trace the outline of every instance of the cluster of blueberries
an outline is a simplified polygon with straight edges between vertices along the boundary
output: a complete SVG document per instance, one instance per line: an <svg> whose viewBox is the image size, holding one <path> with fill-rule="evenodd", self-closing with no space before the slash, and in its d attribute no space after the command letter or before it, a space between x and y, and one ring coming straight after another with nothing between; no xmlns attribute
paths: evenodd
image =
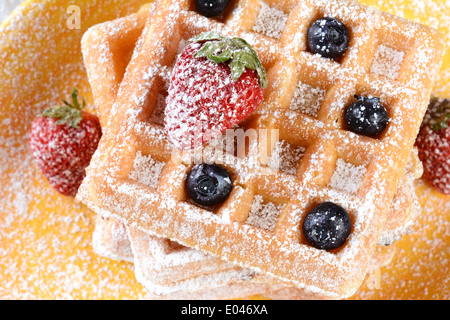
<svg viewBox="0 0 450 320"><path fill-rule="evenodd" d="M331 250L341 247L345 242L350 234L351 228L351 220L347 211L340 206L331 202L325 202L319 204L308 213L303 222L302 231L307 242L318 249ZM228 171L218 164L200 164L193 167L186 178L186 187L189 195L195 203L205 206L213 206L224 202L232 191L232 180ZM326 58L335 59L342 57L348 49L350 38L350 33L347 27L336 18L326 17L317 20L309 27L307 39L310 51L314 54L318 54ZM380 103L380 99L375 97L355 96L356 100L348 106L344 114L345 122L349 130L358 134L371 137L377 137L385 130L389 121L388 113L384 106ZM213 17L220 16L228 6L230 0L195 0L196 11L207 17Z"/></svg>

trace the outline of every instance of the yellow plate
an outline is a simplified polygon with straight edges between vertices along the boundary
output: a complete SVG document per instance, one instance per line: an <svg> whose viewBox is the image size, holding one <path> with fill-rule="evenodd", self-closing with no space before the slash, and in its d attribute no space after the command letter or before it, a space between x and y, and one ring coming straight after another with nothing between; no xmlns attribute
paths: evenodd
<svg viewBox="0 0 450 320"><path fill-rule="evenodd" d="M109 260L98 256L92 251L91 238L94 225L94 213L71 199L57 194L34 167L28 147L28 131L31 123L38 112L68 96L74 85L92 105L92 98L80 51L80 40L85 30L92 25L137 11L147 0L79 0L74 8L72 0L29 0L17 9L0 27L0 179L2 187L0 197L0 299L139 299L145 296L144 288L135 280L132 264ZM390 264L373 271L354 299L449 299L450 197L441 195L421 181L416 188L423 208L422 218L414 233L405 237L389 248L384 248L386 255L395 254ZM445 36L450 48L449 16L450 6L449 1L437 0L376 0L363 2L395 14L438 28ZM441 97L450 97L450 53L448 49L434 92ZM75 19L79 13L80 25Z"/></svg>

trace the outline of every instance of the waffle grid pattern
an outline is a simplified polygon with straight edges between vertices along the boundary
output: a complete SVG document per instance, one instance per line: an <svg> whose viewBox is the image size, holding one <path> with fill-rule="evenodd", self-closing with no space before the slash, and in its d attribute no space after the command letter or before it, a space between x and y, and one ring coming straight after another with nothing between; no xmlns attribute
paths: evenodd
<svg viewBox="0 0 450 320"><path fill-rule="evenodd" d="M205 18L194 12L190 1L158 1L154 13L146 22L117 93L117 99L111 111L103 141L91 167L79 197L88 203L111 212L128 225L166 237L234 263L329 295L348 296L362 281L374 247L381 233L387 213L408 159L426 105L434 72L432 67L439 58L437 35L425 28L348 1L264 1L268 5L289 15L279 39L253 32L261 5L259 1L242 0L233 2L232 6L219 21ZM225 152L225 159L204 147L200 155L205 162L221 162L232 173L234 188L230 198L222 205L210 211L194 205L188 201L184 187L184 178L198 154L176 152L167 144L162 124L150 121L159 96L166 94L168 78L181 42L201 32L217 30L226 35L240 36L253 45L268 73L269 86L265 93L265 100L257 113L242 125L243 129L253 129L257 132L278 132L277 136L269 139L251 139L244 159ZM333 252L325 252L310 247L302 237L300 226L305 214L316 204L325 201L334 201L350 211L353 225L352 235L344 247ZM343 121L343 111L356 94L379 96L392 118L388 128L378 139L360 137L346 130ZM348 51L340 61L324 59L308 52L305 37L308 26L316 19L323 16L335 16L349 27L352 39ZM273 170L265 165L264 150L274 148L275 137L305 151L294 175ZM153 190L128 178L137 151L166 163L157 186ZM328 187L338 159L367 169L360 188L353 195ZM404 58L396 80L370 73L376 50L380 44L404 50ZM245 223L256 195L284 207L272 232ZM299 82L324 90L325 94L315 117L289 109ZM411 61L422 61L417 68L410 68Z"/></svg>
<svg viewBox="0 0 450 320"><path fill-rule="evenodd" d="M113 259L134 262L137 279L145 286L153 298L167 297L178 298L177 292L194 292L197 298L236 298L261 292L266 296L271 296L280 290L284 290L287 286L279 284L269 286L266 279L259 278L256 282L248 282L256 275L250 271L225 263L220 260L174 243L168 239L152 236L140 230L126 227L122 222L108 217L108 213L98 207L94 208L98 214L93 240L94 249L98 254ZM99 25L89 31L89 45L83 47L83 51L101 121L105 129L110 111L116 98L118 86L125 72L126 66L132 54L135 44L145 25L145 18L154 13L153 6L146 6L133 15ZM134 169L140 165L135 162L141 157L140 163L146 168L140 172L131 172L130 178L155 189L154 178L161 173L155 174L154 167L164 164L139 154L135 157ZM289 296L294 297L299 294L298 290L289 289ZM130 40L133 46L126 45L124 38ZM151 170L151 179L146 170ZM159 95L157 105L162 102ZM160 114L156 118L160 123ZM102 77L106 73L110 77ZM101 79L95 76L101 74ZM103 63L97 63L101 59Z"/></svg>

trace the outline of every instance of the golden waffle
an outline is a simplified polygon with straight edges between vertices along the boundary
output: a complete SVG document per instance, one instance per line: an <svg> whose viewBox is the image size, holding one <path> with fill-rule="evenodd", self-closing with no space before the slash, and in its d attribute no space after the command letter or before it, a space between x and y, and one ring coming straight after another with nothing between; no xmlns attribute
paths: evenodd
<svg viewBox="0 0 450 320"><path fill-rule="evenodd" d="M109 258L136 262L135 268L138 280L151 292L162 294L156 297L173 298L183 298L188 291L191 298L194 291L197 298L221 298L242 297L246 295L258 293L266 297L285 298L317 298L317 296L309 296L303 291L277 284L262 283L264 279L257 277L249 277L250 274L238 268L233 269L228 265L201 253L187 253L193 250L176 244L167 239L155 237L135 229L129 228L130 236L122 223L110 218L98 217L93 239L95 252ZM97 61L103 56L104 64L112 70L122 70L123 74L117 71L111 81L115 82L122 78L126 68L113 68L116 56L130 57L133 47L129 45L125 46L130 52L123 50L123 40L115 34L135 34L131 41L135 41L136 35L143 30L142 16L149 14L147 11L129 17L106 23L96 27L102 30L96 39L91 39L96 45L90 44L84 48L87 70L92 75L103 74L105 66L91 61ZM383 231L383 238L388 239L392 238L392 228L398 236L403 229L405 220L412 220L414 209L414 190L410 187L415 179L419 178L421 174L421 167L414 153L411 162L398 190L390 212L390 227ZM115 100L116 90L112 92L99 90L105 88L117 88L118 84L114 83L107 86L102 78L92 77L91 82L96 94L102 123L106 123L106 118ZM245 275L255 281L241 280ZM133 243L134 259L131 249ZM215 266L212 272L210 266ZM224 277L224 273L229 275Z"/></svg>
<svg viewBox="0 0 450 320"><path fill-rule="evenodd" d="M129 233L123 232L126 228L117 220L98 218L94 235L94 247L97 253L106 257L121 260L134 261L136 276L139 282L143 284L147 290L153 294L151 298L180 299L184 298L195 299L207 299L238 298L253 294L258 294L267 298L272 297L277 299L314 298L326 298L284 285L273 280L258 276L220 261L195 250L182 246L169 240L149 235L142 231L127 227ZM405 234L405 228L414 222L417 212L415 190L410 187L420 175L421 169L420 160L418 163L416 153L413 153L406 173L398 190L392 207L388 215L400 224L384 230L381 239L390 239ZM375 270L379 262L375 260L370 267ZM123 254L131 252L131 246L135 256Z"/></svg>
<svg viewBox="0 0 450 320"><path fill-rule="evenodd" d="M411 232L420 214L421 209L415 190L414 182L418 179L422 177L423 171L423 167L418 156L418 151L415 146L405 169L405 174L402 178L398 189L392 202L391 209L388 215L388 218L378 242L381 245L390 245L395 241L400 239L402 236Z"/></svg>
<svg viewBox="0 0 450 320"><path fill-rule="evenodd" d="M96 218L95 227L92 240L94 250L97 254L115 260L134 262L134 259L131 244L127 229L125 225L119 221L98 215Z"/></svg>
<svg viewBox="0 0 450 320"><path fill-rule="evenodd" d="M96 252L101 255L113 259L135 262L136 275L138 279L151 293L156 294L153 298L182 298L186 292L195 293L195 298L222 298L243 297L256 293L281 296L280 289L287 287L279 284L273 285L259 278L258 282L249 283L248 279L254 278L254 273L233 266L199 252L177 244L169 240L148 235L136 229L128 228L122 223L114 219L105 217L98 208L99 215L96 220L96 226L93 237L93 245ZM90 75L101 121L104 125L114 102L117 90L110 90L118 87L117 82L122 78L125 71L124 64L116 65L113 56L123 59L120 63L129 58L134 47L124 46L123 38L117 35L133 35L130 42L135 43L137 34L143 30L142 16L149 14L147 7L137 14L111 22L105 23L90 30L94 33L101 28L102 36L95 39L96 46L89 46L84 48L87 70ZM289 298L302 296L304 298L309 297L298 290L289 290ZM114 75L106 79L95 76L105 73ZM101 57L108 62L101 65L92 61L96 61ZM103 37L104 32L109 37ZM138 174L135 178L140 179ZM174 293L180 291L184 293Z"/></svg>
<svg viewBox="0 0 450 320"><path fill-rule="evenodd" d="M117 220L107 217L97 208L98 215L93 238L94 249L99 254L106 257L119 260L134 261L132 250L144 253L137 255L136 267L138 280L147 285L150 280L152 285L147 287L159 294L177 291L180 286L189 281L193 272L204 279L209 274L227 274L220 278L220 284L245 277L250 271L240 271L240 269L190 249L177 246L169 240L141 234L138 230L131 229L129 237L126 225ZM97 37L96 32L100 32L108 35L108 37L98 37L96 41L97 47L88 46L84 48L84 54L88 71L101 121L104 127L116 95L119 83L125 72L126 64L122 62L128 60L134 48L124 43L124 39L128 39L134 45L140 32L142 32L144 18L151 12L145 8L140 13L109 23L105 23L101 26L91 30L91 37ZM191 291L196 290L204 286L200 281L190 281L192 285L187 284L187 288ZM109 62L101 64L95 63L101 57ZM219 284L205 281L205 285L215 287ZM112 75L106 78L97 76L103 74ZM153 256L158 252L159 258ZM180 263L185 264L181 270ZM147 264L145 259L152 260ZM121 59L113 59L113 55ZM188 256L182 260L180 256ZM185 251L192 251L185 255ZM189 274L186 270L191 270ZM138 176L134 178L139 180Z"/></svg>
<svg viewBox="0 0 450 320"><path fill-rule="evenodd" d="M220 22L196 15L188 1L161 1L156 4L155 14L147 20L123 79L101 143L77 198L96 210L105 212L133 227L172 239L241 266L267 274L322 294L340 297L351 296L363 279L372 253L386 221L387 213L402 175L427 103L432 81L442 55L442 42L437 34L429 29L356 4L343 1L284 1L279 4L265 1L271 7L276 7L289 15L279 39L263 35L252 30L261 7L258 1L237 1ZM229 200L213 212L198 207L187 201L183 181L190 164L185 155L173 153L167 143L162 125L150 120L160 95L164 95L163 80L174 61L179 43L201 32L211 30L245 38L254 47L268 72L269 87L266 91L264 104L244 129L278 129L280 139L291 146L305 148L305 152L293 175L273 170L261 164L258 143L251 144L245 159L232 159L227 168L234 174L235 188ZM299 227L304 216L314 203L330 200L341 205L351 213L353 225L352 234L344 247L334 252L327 252L315 249L306 244ZM343 108L349 104L354 94L378 95L387 107L392 120L386 132L378 139L362 138L345 130L342 119ZM304 37L307 27L314 19L325 15L337 17L351 29L352 40L348 51L339 63L307 53ZM139 151L164 165L156 190L142 185L129 178L135 156ZM245 223L255 198L281 208L273 231ZM300 84L323 89L323 101L314 113L291 109L291 102L295 95L294 89ZM341 163L364 168L359 187L352 195L340 187L330 185L337 167ZM384 74L387 49L394 47L404 52L402 62L397 71Z"/></svg>

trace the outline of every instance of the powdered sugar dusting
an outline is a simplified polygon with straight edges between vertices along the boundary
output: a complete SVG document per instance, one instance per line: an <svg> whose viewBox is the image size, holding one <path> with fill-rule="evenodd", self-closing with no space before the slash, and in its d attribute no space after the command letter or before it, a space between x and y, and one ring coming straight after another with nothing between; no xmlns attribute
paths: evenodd
<svg viewBox="0 0 450 320"><path fill-rule="evenodd" d="M263 197L259 195L255 195L248 218L247 217L246 223L253 226L261 228L268 231L273 231L276 225L279 216L284 206L285 205L280 204L276 204L272 202L268 202L264 201Z"/></svg>
<svg viewBox="0 0 450 320"><path fill-rule="evenodd" d="M70 275L74 276L75 279L81 280L82 278L82 272L78 267L74 266L70 267L68 267L67 270ZM17 201L18 203L20 202L21 204L21 199L26 198L28 197L24 196L26 197L19 197L21 196L17 197ZM44 250L46 245L40 244L39 247L44 249L41 251L45 252L47 250ZM9 223L13 223L13 219L9 219L7 220L11 222ZM82 281L75 283L74 287L75 286L81 282ZM31 198L28 198L28 200L31 200ZM66 283L69 285L72 283ZM83 255L82 258L85 258ZM192 230L189 231L192 232Z"/></svg>
<svg viewBox="0 0 450 320"><path fill-rule="evenodd" d="M158 94L156 105L154 109L150 118L150 121L156 124L163 126L164 124L164 114L166 106L166 96L160 93L161 94Z"/></svg>
<svg viewBox="0 0 450 320"><path fill-rule="evenodd" d="M256 109L263 99L263 91L255 71L246 69L237 81L233 80L229 67L225 64L217 64L205 58L195 59L195 55L204 44L196 42L187 46L179 57L173 71L173 75L170 84L165 112L165 128L171 143L178 148L187 150L200 147L205 143L218 136L226 130L242 121L244 117Z"/></svg>
<svg viewBox="0 0 450 320"><path fill-rule="evenodd" d="M321 104L325 97L326 90L319 88L311 86L300 81L297 86L294 92L294 96L290 104L290 109L294 111L301 112L313 117L317 117L318 110L320 109Z"/></svg>
<svg viewBox="0 0 450 320"><path fill-rule="evenodd" d="M443 36L446 48L446 58L444 60L444 66L437 75L433 90L433 95L441 97L446 97L450 96L450 90L448 84L450 81L450 65L448 62L448 57L450 53L450 23L448 23L448 13L450 10L450 5L449 1L423 0L413 0L415 1L404 0L400 1L396 0L381 0L377 1L363 1L363 2L395 15L421 23L422 23L438 30L442 36Z"/></svg>
<svg viewBox="0 0 450 320"><path fill-rule="evenodd" d="M101 256L116 260L127 261L133 263L133 255L127 229L125 225L119 221L102 217L100 213L99 213L95 222L95 229L92 238L92 245L95 252Z"/></svg>
<svg viewBox="0 0 450 320"><path fill-rule="evenodd" d="M370 71L375 74L381 75L393 80L395 80L398 78L402 65L405 54L403 51L399 51L382 44L378 46Z"/></svg>
<svg viewBox="0 0 450 320"><path fill-rule="evenodd" d="M350 193L355 194L361 186L362 180L366 172L366 166L356 166L352 164L345 162L343 159L339 158L336 164L336 168L332 177L330 181L329 186L334 189Z"/></svg>
<svg viewBox="0 0 450 320"><path fill-rule="evenodd" d="M200 251L183 246L173 241L144 233L142 231L130 229L130 236L135 259L136 277L148 290L151 294L164 295L171 294L175 292L196 292L202 290L219 288L222 286L226 286L235 281L244 281L252 279L255 275L253 271L242 269L221 261Z"/></svg>
<svg viewBox="0 0 450 320"><path fill-rule="evenodd" d="M305 270L302 261L320 261L323 265L346 269L349 264L352 271L361 272L360 261L353 260L357 253L361 253L361 239L372 239L378 234L380 221L375 214L378 203L388 188L386 182L382 180L367 193L367 198L345 197L335 190L329 191L328 188L317 187L310 181L317 181L319 186L322 174L321 166L327 165L328 153L324 145L315 145L314 154L308 155L308 169L304 174L305 180L297 184L294 177L283 175L276 181L260 173L258 165L248 162L244 173L246 181L252 181L252 175L257 177L265 187L272 198L283 197L297 200L305 207L310 198L329 198L351 210L355 217L353 233L347 245L338 255L318 253L316 250L274 237L266 237L266 233L258 229L265 228L272 229L274 222L270 223L263 218L255 219L260 228L253 228L248 224L242 225L228 219L222 220L220 216L204 210L185 201L180 202L175 199L166 199L165 195L151 193L147 194L134 185L111 186L113 191L128 199L141 197L150 204L156 204L160 210L169 210L176 207L183 212L183 228L168 228L169 225L179 224L175 217L166 214L164 219L151 219L148 214L136 214L119 201L105 199L108 203L115 206L115 210L124 216L133 216L135 225L151 226L168 232L162 234L180 242L211 253L220 251L221 258L245 267L250 267L259 272L264 267L269 275L277 276L279 270L290 270L295 266L299 277L309 272L313 273L312 277L327 288L311 285L312 289L322 293L329 294L338 289L339 283L329 283L327 276L319 275L309 269ZM327 70L331 73L337 71L334 76L351 87L357 84L358 76L367 69L361 66L353 67L351 63L334 63L317 56L312 57L305 51L301 57L308 60L308 68L313 66L318 70ZM384 152L399 144L400 131L393 120L390 127L389 141L376 143L376 147L369 146L353 136L337 130L329 131L327 127L318 125L315 129L321 133L320 138L327 139L334 135L342 135L341 142L347 146L354 141L359 147L371 152L379 151ZM277 41L270 44L268 39L254 33L251 38L254 46L263 52L267 46L271 46L267 51L269 56L277 52L281 60L288 58L290 53L288 47L276 46ZM357 4L345 2L345 6L339 7L336 12L352 21L363 20L369 17L372 22L375 16L373 11L369 10L360 15L354 14ZM263 261L274 253L274 248L280 248L277 252L291 258L283 259L269 271L262 264L254 265L258 261ZM251 209L252 213L267 211L265 216L274 217L274 202L267 206L256 197ZM236 234L239 238L228 239L229 245L223 247L215 233L207 229L212 226L219 231ZM231 253L240 251L241 245L253 243L252 257L246 256L241 258L248 259L245 263ZM358 50L363 47L365 38L361 37L355 41L356 45L348 54L347 61L354 61L358 56ZM404 92L400 84L390 91L390 83L378 82L369 84L382 93L385 87L390 94L395 90ZM282 125L299 125L295 120L301 117L283 109L283 116L289 118ZM290 221L298 230L298 208L285 214L289 216L282 221ZM208 25L206 19L199 19L195 23L190 17L185 23L192 27L191 22L195 27ZM318 5L326 7L325 12L332 12L336 9L328 1L317 0ZM376 163L372 166L375 177L372 181L382 172L383 163ZM129 125L135 127L144 125L132 121L137 118L130 112ZM339 102L327 104L330 109L340 109L344 107ZM407 27L405 33L412 36L416 27ZM182 97L174 104L181 104L192 97ZM307 132L304 139L311 139L317 132ZM420 65L427 64L427 57L420 56ZM276 119L282 111L277 111L270 115ZM135 107L140 102L137 98L131 105ZM301 116L305 123L314 121ZM193 239L195 234L195 245L188 241ZM253 241L255 237L260 237L261 241ZM176 125L187 125L178 121ZM342 92L336 89L336 96ZM354 27L355 34L360 30ZM410 89L413 95L418 93ZM279 277L292 276L284 274ZM268 221L276 220L269 217ZM284 190L279 186L283 184Z"/></svg>
<svg viewBox="0 0 450 320"><path fill-rule="evenodd" d="M253 27L253 31L258 32L273 38L279 39L284 31L285 26L288 19L288 15L283 12L283 11L273 7L271 7L264 2L260 1L261 8L254 26Z"/></svg>
<svg viewBox="0 0 450 320"><path fill-rule="evenodd" d="M135 280L129 264L113 263L95 254L92 249L92 238L95 215L92 211L72 198L59 195L47 182L33 162L28 143L30 126L36 115L44 109L61 104L61 98L68 99L73 86L87 99L89 112L95 110L80 49L81 36L89 24L133 13L141 4L133 0L125 6L118 6L113 14L107 7L106 3L86 2L80 5L83 19L80 30L70 30L65 26L69 16L66 12L68 2L28 1L16 10L1 30L0 51L3 73L0 97L2 104L0 115L0 171L2 178L2 198L0 202L0 272L2 280L0 295L3 299L95 299L99 297L115 299L126 298L143 299L145 292ZM102 77L110 78L109 74L103 72Z"/></svg>
<svg viewBox="0 0 450 320"><path fill-rule="evenodd" d="M379 248L383 251L395 250L395 255L389 265L380 269L378 277L379 287L375 288L365 284L352 299L376 299L391 300L422 299L438 300L442 299L446 300L450 298L448 290L448 276L450 272L450 266L448 252L448 245L450 237L450 222L448 218L450 211L450 204L449 197L445 197L426 185L423 180L417 180L414 185L421 204L421 216L413 228L414 231L397 242L385 248Z"/></svg>
<svg viewBox="0 0 450 320"><path fill-rule="evenodd" d="M130 178L153 188L155 188L158 184L159 178L164 167L165 163L154 160L151 156L146 156L142 155L141 151L138 151L133 165L133 169L130 174Z"/></svg>
<svg viewBox="0 0 450 320"><path fill-rule="evenodd" d="M267 164L268 167L275 170L279 170L282 172L293 175L296 175L298 167L306 149L302 146L294 147L284 140L276 142L274 149L272 151Z"/></svg>

